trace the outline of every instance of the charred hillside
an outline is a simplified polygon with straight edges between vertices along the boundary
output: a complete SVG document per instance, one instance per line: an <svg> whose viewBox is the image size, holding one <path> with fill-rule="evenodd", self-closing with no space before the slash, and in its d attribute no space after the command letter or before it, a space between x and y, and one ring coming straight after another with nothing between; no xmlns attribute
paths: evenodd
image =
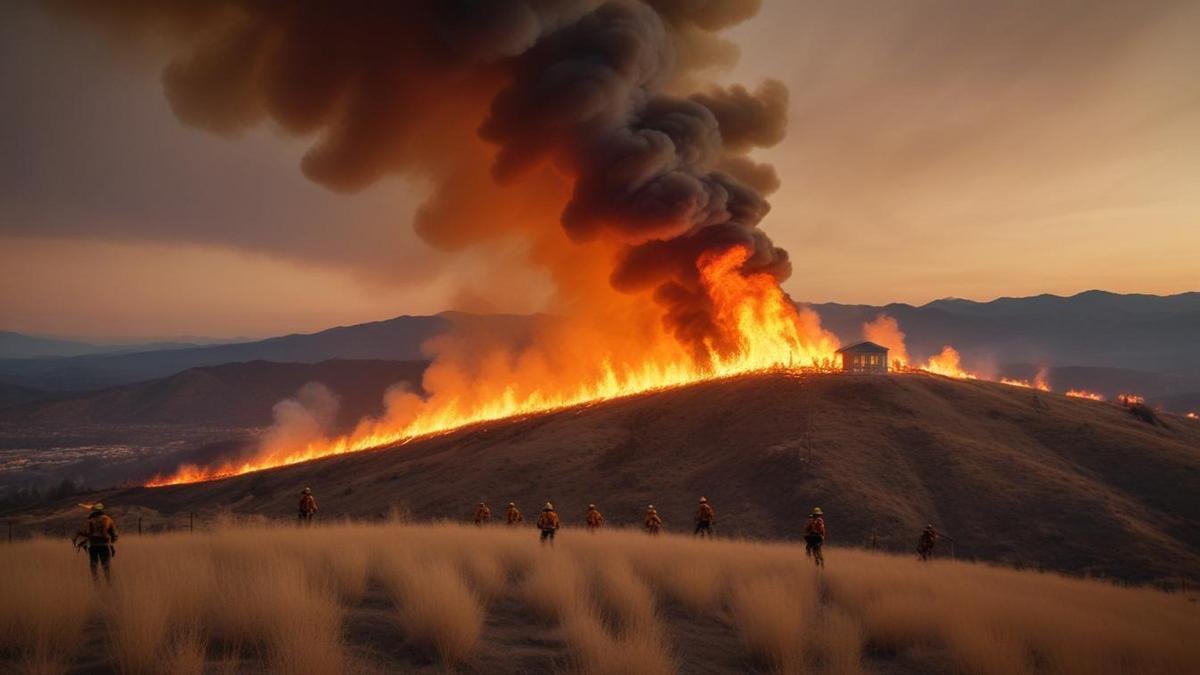
<svg viewBox="0 0 1200 675"><path fill-rule="evenodd" d="M623 399L524 419L494 423L404 445L207 483L155 489L134 488L101 495L118 513L173 514L195 512L210 520L218 510L290 518L299 487L311 484L318 495L324 519L379 517L396 508L422 519L466 519L479 499L498 507L515 500L529 515L546 499L554 500L567 525L580 523L585 504L596 501L615 525L635 525L645 504L655 503L671 531L688 530L696 498L707 495L717 507L719 536L796 539L807 508L820 504L828 515L831 545L866 546L874 539L884 550L910 550L921 527L931 521L953 539L957 556L1143 581L1182 576L1200 577L1200 424L1170 415L1148 424L1117 406L989 383L919 375L879 377L817 376L802 378L782 374L745 377ZM37 517L46 524L64 514Z"/></svg>

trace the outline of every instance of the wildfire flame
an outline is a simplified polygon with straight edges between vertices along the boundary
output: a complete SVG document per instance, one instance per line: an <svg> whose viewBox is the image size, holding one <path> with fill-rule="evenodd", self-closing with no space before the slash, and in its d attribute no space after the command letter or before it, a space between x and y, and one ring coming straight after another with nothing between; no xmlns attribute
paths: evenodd
<svg viewBox="0 0 1200 675"><path fill-rule="evenodd" d="M930 358L922 369L935 374L961 379L976 379L975 375L964 370L961 366L961 359L959 353L953 347L946 345L940 353Z"/></svg>
<svg viewBox="0 0 1200 675"><path fill-rule="evenodd" d="M460 396L422 400L410 394L398 397L402 414L362 421L352 433L332 438L319 438L275 446L249 460L207 467L184 466L171 475L150 480L149 487L206 481L399 443L443 433L474 424L554 410L747 373L778 368L797 369L831 364L839 344L837 338L821 328L816 313L797 309L770 274L741 272L751 251L736 246L720 254L706 254L697 262L701 283L714 304L724 344L710 345L704 359L691 358L680 351L672 358L658 360L653 350L633 365L615 365L615 359L603 359L598 376L583 382L549 382L542 380L533 385L509 384L496 395L468 404Z"/></svg>
<svg viewBox="0 0 1200 675"><path fill-rule="evenodd" d="M1186 413L1185 417L1192 420L1200 420L1200 415L1193 411Z"/></svg>
<svg viewBox="0 0 1200 675"><path fill-rule="evenodd" d="M1022 379L1011 379L1002 377L999 381L1003 384L1025 388L1029 388L1047 392L1051 391L1047 378L1047 372L1044 367L1037 372L1033 381Z"/></svg>
<svg viewBox="0 0 1200 675"><path fill-rule="evenodd" d="M1071 389L1064 393L1066 396L1071 397L1087 399L1097 401L1104 401L1105 399L1102 395L1085 390Z"/></svg>
<svg viewBox="0 0 1200 675"><path fill-rule="evenodd" d="M1120 404L1127 406L1131 406L1141 404L1145 401L1144 397L1139 395L1122 393L1118 395L1117 399Z"/></svg>

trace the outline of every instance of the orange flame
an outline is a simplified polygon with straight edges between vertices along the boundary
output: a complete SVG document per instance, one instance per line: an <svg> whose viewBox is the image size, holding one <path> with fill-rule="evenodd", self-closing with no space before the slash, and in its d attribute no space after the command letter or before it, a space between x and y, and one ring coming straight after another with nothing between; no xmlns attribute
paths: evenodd
<svg viewBox="0 0 1200 675"><path fill-rule="evenodd" d="M1047 372L1045 368L1040 368L1032 382L1024 379L1012 379L1001 377L1000 383L1012 386L1035 389L1047 392L1051 391L1047 379Z"/></svg>
<svg viewBox="0 0 1200 675"><path fill-rule="evenodd" d="M352 433L336 437L286 441L267 445L252 459L207 467L184 466L171 475L150 480L149 487L206 481L409 441L479 423L550 411L703 381L776 368L796 369L831 364L839 343L835 336L821 328L819 317L810 310L798 310L782 290L773 275L741 271L751 252L743 247L735 247L723 253L702 256L697 265L702 286L712 300L721 346L709 345L705 357L698 359L675 343L673 350L637 344L638 350L613 348L590 360L597 364L591 377L580 380L577 373L564 374L529 359L514 366L496 364L480 379L472 380L452 365L435 363L425 375L425 388L453 381L450 394L422 399L408 392L389 392L385 416L361 421ZM537 370L537 376L517 378L511 375L522 370Z"/></svg>
<svg viewBox="0 0 1200 675"><path fill-rule="evenodd" d="M1118 395L1117 399L1120 404L1127 406L1131 406L1141 404L1145 401L1144 397L1139 395L1122 393Z"/></svg>
<svg viewBox="0 0 1200 675"><path fill-rule="evenodd" d="M1071 397L1080 398L1098 401L1104 401L1105 399L1102 395L1085 390L1070 389L1065 394L1066 396Z"/></svg>
<svg viewBox="0 0 1200 675"><path fill-rule="evenodd" d="M1192 420L1200 420L1200 415L1193 411L1186 413L1185 417Z"/></svg>
<svg viewBox="0 0 1200 675"><path fill-rule="evenodd" d="M922 369L935 374L960 379L976 379L975 375L962 369L960 355L952 346L944 346L942 352L930 358Z"/></svg>

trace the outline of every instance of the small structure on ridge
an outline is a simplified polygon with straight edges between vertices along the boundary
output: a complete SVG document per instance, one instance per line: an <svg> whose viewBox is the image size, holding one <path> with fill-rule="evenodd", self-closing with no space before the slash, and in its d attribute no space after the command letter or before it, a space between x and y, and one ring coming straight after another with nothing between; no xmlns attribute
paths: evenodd
<svg viewBox="0 0 1200 675"><path fill-rule="evenodd" d="M841 357L842 372L869 374L886 374L888 370L888 349L872 342L864 341L843 348L835 352Z"/></svg>

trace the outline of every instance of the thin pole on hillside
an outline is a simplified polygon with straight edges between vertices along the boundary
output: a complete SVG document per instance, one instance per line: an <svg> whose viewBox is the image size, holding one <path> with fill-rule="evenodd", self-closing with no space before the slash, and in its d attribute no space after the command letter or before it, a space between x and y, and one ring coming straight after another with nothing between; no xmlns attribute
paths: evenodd
<svg viewBox="0 0 1200 675"><path fill-rule="evenodd" d="M143 531L142 528L143 517L139 515L137 522L137 526L138 534L141 535Z"/></svg>
<svg viewBox="0 0 1200 675"><path fill-rule="evenodd" d="M194 519L195 515L193 511L193 513L189 513L189 531L194 533Z"/></svg>
<svg viewBox="0 0 1200 675"><path fill-rule="evenodd" d="M13 524L11 520L7 520L7 540L10 544L12 542L13 530Z"/></svg>

